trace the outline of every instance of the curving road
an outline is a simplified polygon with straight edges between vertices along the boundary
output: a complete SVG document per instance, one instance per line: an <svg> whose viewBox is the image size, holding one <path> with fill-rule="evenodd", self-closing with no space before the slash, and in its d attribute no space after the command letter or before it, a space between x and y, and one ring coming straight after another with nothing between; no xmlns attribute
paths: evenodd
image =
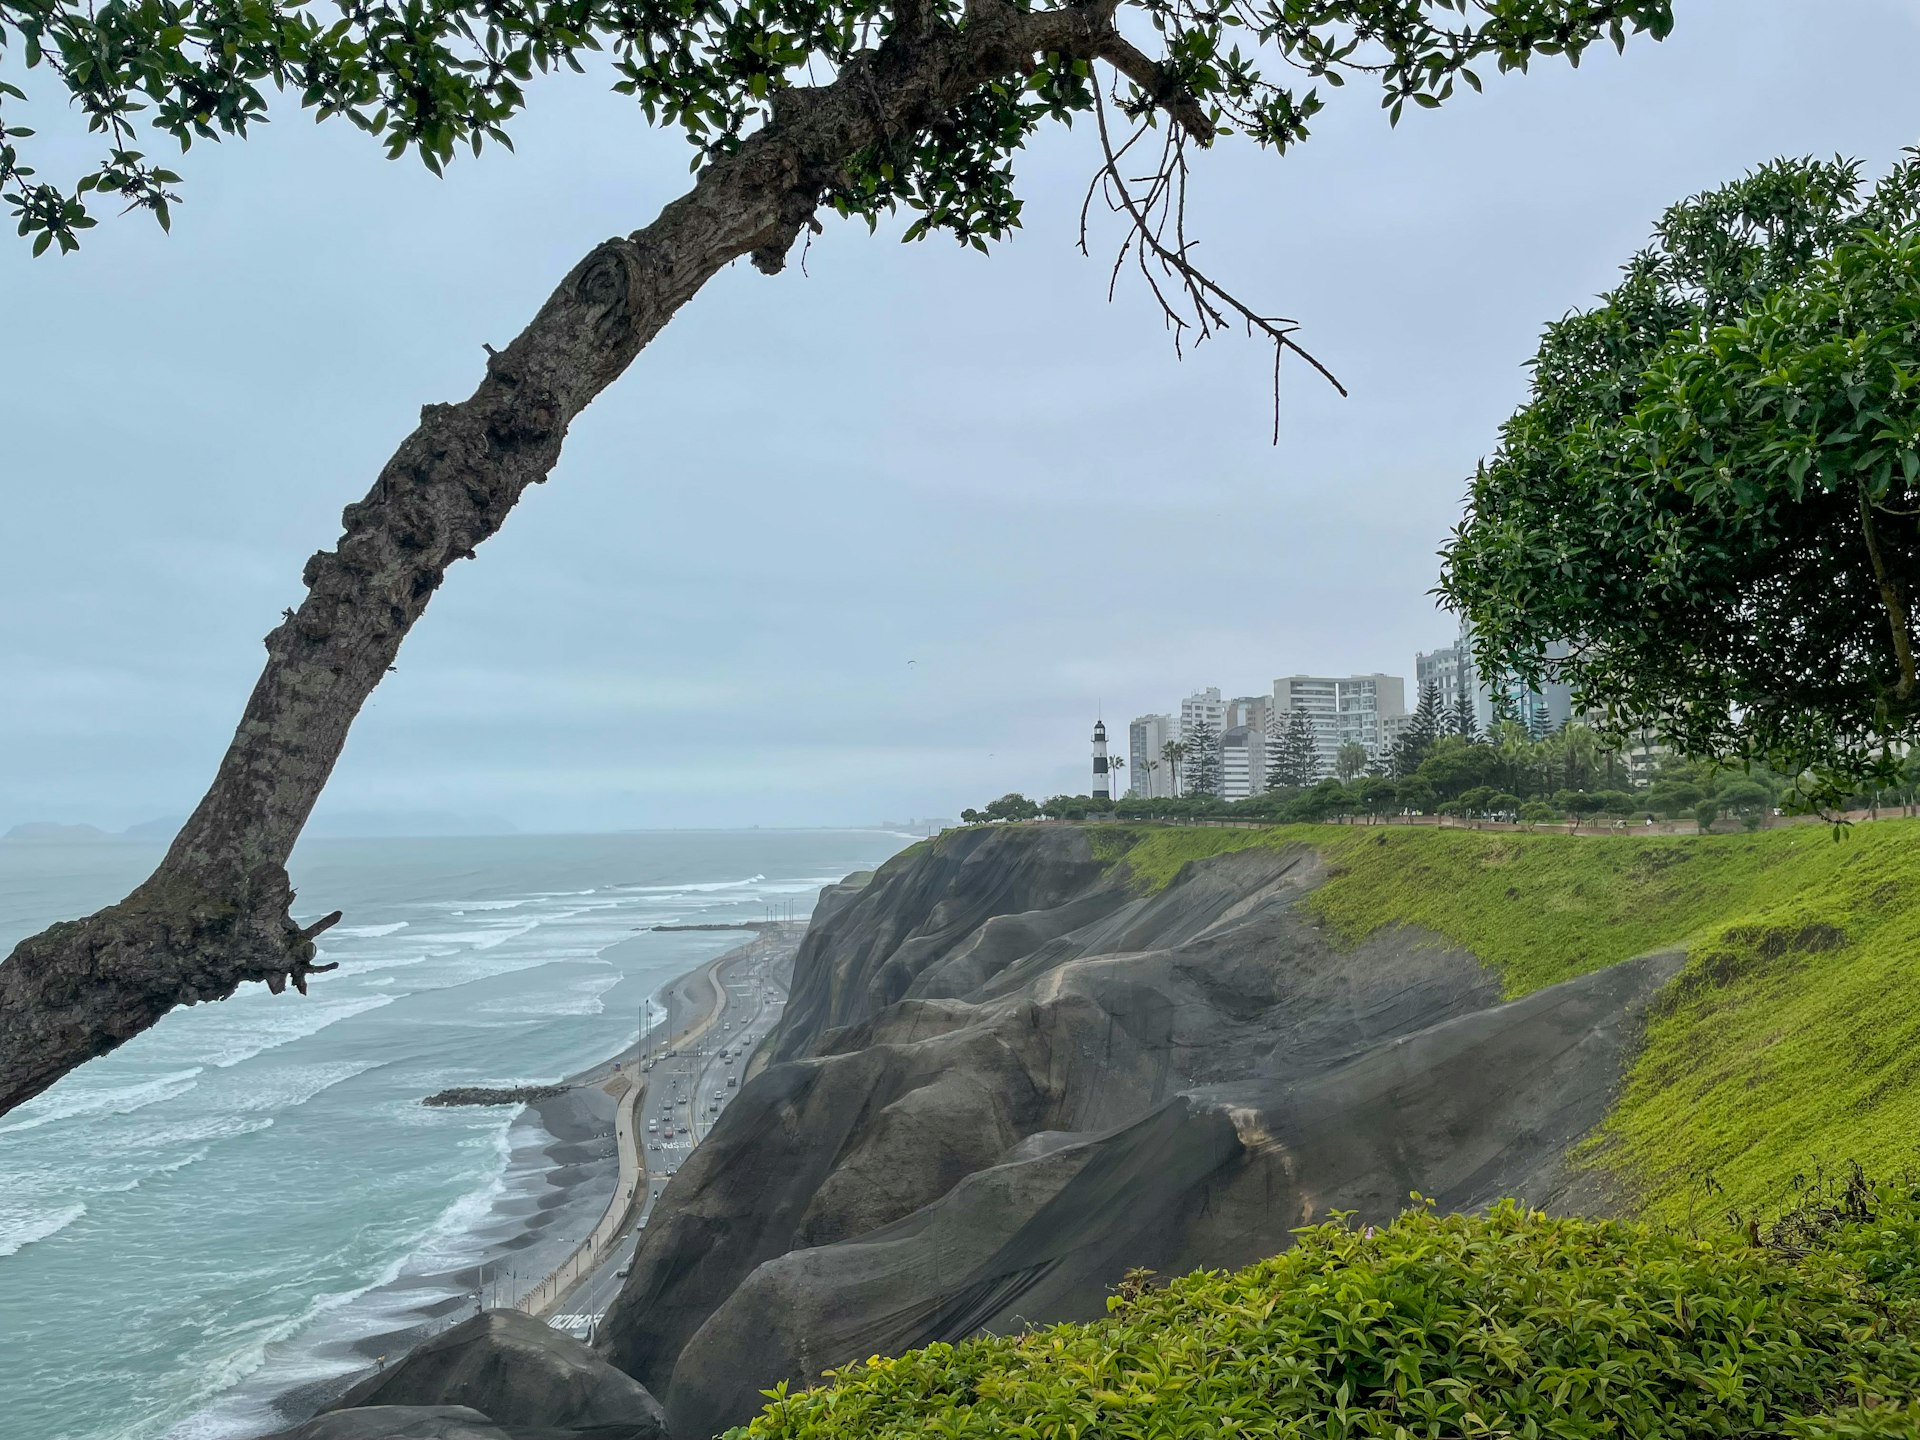
<svg viewBox="0 0 1920 1440"><path fill-rule="evenodd" d="M795 923L760 932L753 942L725 954L674 983L673 1009L686 1000L699 1004L698 1020L672 1038L672 1049L644 1066L637 1078L631 1064L618 1072L613 1083L625 1082L615 1116L620 1169L613 1197L592 1234L549 1276L523 1297L516 1307L572 1333L590 1336L616 1293L652 1207L664 1183L736 1091L726 1083L746 1068L739 1044L747 1034L760 1041L787 999L786 973L805 927ZM660 1122L661 1132L650 1136L643 1127L650 1117ZM668 1120L675 1133L671 1141L664 1136Z"/></svg>

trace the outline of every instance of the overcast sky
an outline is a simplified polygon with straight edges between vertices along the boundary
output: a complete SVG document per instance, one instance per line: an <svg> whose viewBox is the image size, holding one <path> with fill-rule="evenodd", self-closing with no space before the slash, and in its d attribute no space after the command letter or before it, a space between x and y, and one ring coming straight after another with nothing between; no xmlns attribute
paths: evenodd
<svg viewBox="0 0 1920 1440"><path fill-rule="evenodd" d="M1106 265L1074 251L1074 213L1094 156L1085 130L1051 133L1024 160L1025 230L990 256L831 223L800 270L769 280L743 264L717 278L574 427L562 464L471 563L458 564L358 724L322 807L501 815L522 829L833 823L956 812L1005 790L1084 790L1089 725L1168 708L1199 686L1255 694L1290 672L1412 671L1413 655L1453 634L1428 593L1471 468L1523 391L1523 365L1542 323L1604 289L1664 205L1779 154L1848 154L1878 171L1920 136L1920 9L1910 0L1680 0L1673 38L1505 79L1390 130L1372 98L1351 86L1308 143L1283 161L1236 143L1200 160L1191 208L1206 262L1251 298L1303 321L1305 339L1354 391L1343 401L1298 365L1286 372L1280 445L1270 446L1267 353L1229 337L1178 363L1137 285L1106 303ZM30 262L24 243L0 242L0 826L42 818L117 826L189 810L212 772L307 554L334 541L341 506L362 493L425 402L457 400L585 249L642 224L687 184L685 150L591 80L542 89L516 143L439 181L338 124L316 127L291 110L251 142L194 150L171 238L142 218L101 224L75 258Z"/></svg>

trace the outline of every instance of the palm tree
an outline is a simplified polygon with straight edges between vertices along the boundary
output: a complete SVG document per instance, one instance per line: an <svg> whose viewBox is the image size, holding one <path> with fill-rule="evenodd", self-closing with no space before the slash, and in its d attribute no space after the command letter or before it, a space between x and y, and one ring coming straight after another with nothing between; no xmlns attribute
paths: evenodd
<svg viewBox="0 0 1920 1440"><path fill-rule="evenodd" d="M1343 783L1347 783L1366 770L1370 758L1364 746L1358 742L1348 741L1341 744L1336 754L1335 767L1336 774Z"/></svg>
<svg viewBox="0 0 1920 1440"><path fill-rule="evenodd" d="M1180 764L1186 753L1186 745L1182 739L1170 739L1163 743L1162 756L1170 770L1173 794L1177 797L1180 793Z"/></svg>
<svg viewBox="0 0 1920 1440"><path fill-rule="evenodd" d="M1118 780L1118 772L1126 767L1126 761L1122 758L1116 756L1109 759L1110 787L1110 794L1112 798L1118 798L1119 785Z"/></svg>
<svg viewBox="0 0 1920 1440"><path fill-rule="evenodd" d="M1569 721L1553 739L1554 748L1558 750L1567 788L1578 790L1588 788L1600 750L1597 734L1586 725L1575 721Z"/></svg>
<svg viewBox="0 0 1920 1440"><path fill-rule="evenodd" d="M1502 767L1506 788L1522 794L1530 793L1537 787L1528 783L1527 771L1531 769L1535 748L1524 726L1516 720L1508 719L1497 722L1489 737L1494 746Z"/></svg>

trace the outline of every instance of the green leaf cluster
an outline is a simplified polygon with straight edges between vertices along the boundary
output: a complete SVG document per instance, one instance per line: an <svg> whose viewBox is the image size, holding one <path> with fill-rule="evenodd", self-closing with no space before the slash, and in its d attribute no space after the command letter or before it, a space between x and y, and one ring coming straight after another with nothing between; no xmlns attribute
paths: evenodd
<svg viewBox="0 0 1920 1440"><path fill-rule="evenodd" d="M24 87L0 80L0 194L37 252L73 249L102 195L168 220L179 177L145 158L142 133L178 144L245 136L266 119L274 92L293 95L320 120L339 115L377 139L392 158L412 153L437 174L461 148L503 143L536 75L595 63L652 123L679 128L694 148L694 169L778 119L782 92L829 81L858 63L878 85L931 33L957 34L973 22L959 0L337 0L323 7L308 0L0 0L0 62L24 77L46 75L104 142L104 159L70 183L41 177L26 150L36 132L16 118L29 102ZM1593 43L1669 33L1673 0L1123 0L1161 42L1152 84L1124 83L1123 107L1150 124L1160 103L1176 97L1210 118L1216 134L1238 130L1277 150L1301 140L1322 102L1317 86L1372 79L1396 121L1406 103L1430 108L1452 95L1456 79L1478 88L1474 65L1521 70L1538 54L1577 58ZM1090 110L1096 81L1087 56L1035 55L1009 65L943 113L853 157L823 157L820 203L870 222L902 205L916 213L908 238L944 231L979 248L1019 224L1012 159L1039 125ZM1009 0L1009 13L1034 8L1030 0Z"/></svg>
<svg viewBox="0 0 1920 1440"><path fill-rule="evenodd" d="M1420 1205L1383 1228L1359 1227L1346 1215L1300 1231L1288 1252L1234 1273L1199 1271L1158 1289L1135 1274L1110 1301L1106 1320L942 1345L845 1367L812 1391L771 1390L766 1410L728 1440L1222 1440L1226 1437L1405 1440L1484 1436L1587 1440L1591 1437L1912 1435L1920 1387L1920 1189L1887 1186L1853 1217L1784 1252L1737 1237L1702 1240L1642 1224L1552 1218L1505 1201L1483 1216L1441 1216Z"/></svg>
<svg viewBox="0 0 1920 1440"><path fill-rule="evenodd" d="M1614 734L1641 727L1688 752L1807 774L1807 797L1821 804L1896 781L1902 754L1920 735L1913 606L1920 570L1920 157L1913 157L1869 191L1851 162L1782 161L1675 207L1600 306L1549 326L1533 363L1533 391L1472 483L1467 516L1446 550L1441 592L1474 621L1483 670L1570 681L1578 701L1604 712ZM1567 658L1548 660L1550 647L1571 640Z"/></svg>

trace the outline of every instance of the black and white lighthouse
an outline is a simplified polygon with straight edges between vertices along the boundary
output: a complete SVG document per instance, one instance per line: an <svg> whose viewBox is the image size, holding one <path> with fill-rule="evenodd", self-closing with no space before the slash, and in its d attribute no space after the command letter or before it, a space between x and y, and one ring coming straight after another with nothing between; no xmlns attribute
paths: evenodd
<svg viewBox="0 0 1920 1440"><path fill-rule="evenodd" d="M1098 802L1111 802L1109 762L1107 752L1107 738L1103 720L1097 720L1093 733L1093 774L1092 799Z"/></svg>

